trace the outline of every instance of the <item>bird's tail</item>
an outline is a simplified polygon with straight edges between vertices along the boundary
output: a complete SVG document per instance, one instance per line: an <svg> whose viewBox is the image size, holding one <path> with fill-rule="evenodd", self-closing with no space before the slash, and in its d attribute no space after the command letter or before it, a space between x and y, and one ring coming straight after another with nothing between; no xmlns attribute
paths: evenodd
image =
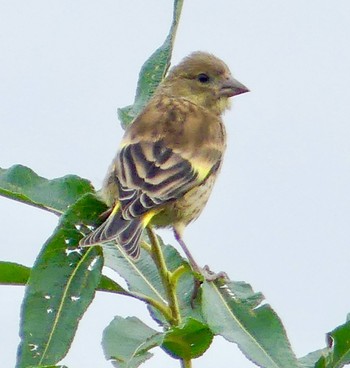
<svg viewBox="0 0 350 368"><path fill-rule="evenodd" d="M147 225L141 216L140 217L129 220L124 219L121 212L118 208L115 208L105 222L92 232L79 241L81 246L93 246L111 241L115 241L124 248L127 254L132 258L136 260L139 257L140 251L139 241L143 230Z"/></svg>

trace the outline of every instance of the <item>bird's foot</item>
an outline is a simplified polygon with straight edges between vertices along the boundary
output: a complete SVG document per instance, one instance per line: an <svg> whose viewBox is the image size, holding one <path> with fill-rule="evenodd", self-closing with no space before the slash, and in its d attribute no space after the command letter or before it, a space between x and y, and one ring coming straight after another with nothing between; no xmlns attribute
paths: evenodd
<svg viewBox="0 0 350 368"><path fill-rule="evenodd" d="M218 280L218 279L222 279L226 281L230 279L229 278L228 276L225 272L221 271L217 273L211 271L208 265L206 265L202 268L197 268L199 269L195 271L195 276L193 292L191 298L191 307L194 308L195 303L194 303L198 295L201 286L204 281L212 282Z"/></svg>
<svg viewBox="0 0 350 368"><path fill-rule="evenodd" d="M229 280L229 278L227 274L225 272L221 271L217 273L211 271L208 265L206 265L201 269L201 273L205 280L209 282L211 282L215 281L219 279Z"/></svg>

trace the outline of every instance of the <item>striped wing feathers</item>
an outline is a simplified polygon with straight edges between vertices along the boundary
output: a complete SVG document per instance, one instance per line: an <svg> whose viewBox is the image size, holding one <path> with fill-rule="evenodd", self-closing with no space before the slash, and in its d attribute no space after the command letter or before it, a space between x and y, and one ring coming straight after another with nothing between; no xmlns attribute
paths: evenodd
<svg viewBox="0 0 350 368"><path fill-rule="evenodd" d="M129 219L141 216L154 207L160 207L166 203L180 197L190 189L197 184L198 174L189 161L184 159L178 154L174 153L172 149L165 147L161 141L156 142L142 142L130 144L122 148L117 157L116 168L116 179L119 184L119 199L123 215L123 217Z"/></svg>

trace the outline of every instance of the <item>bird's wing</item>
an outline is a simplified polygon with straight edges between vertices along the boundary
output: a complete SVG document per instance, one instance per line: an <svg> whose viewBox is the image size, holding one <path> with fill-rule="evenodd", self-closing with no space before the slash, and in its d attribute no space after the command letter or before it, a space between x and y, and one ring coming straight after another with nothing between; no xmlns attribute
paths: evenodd
<svg viewBox="0 0 350 368"><path fill-rule="evenodd" d="M146 108L136 119L128 129L114 163L114 179L118 182L119 201L123 215L126 219L140 216L154 208L159 208L168 202L179 198L192 188L204 181L221 160L225 144L224 139L224 130L221 120L190 102L184 99L161 96L151 101Z"/></svg>
<svg viewBox="0 0 350 368"><path fill-rule="evenodd" d="M125 145L118 154L114 162L114 167L108 181L113 181L117 184L119 196L109 217L101 226L91 233L80 242L81 245L88 246L116 239L119 243L132 258L137 259L140 251L138 243L143 229L152 218L156 214L168 203L179 198L202 181L204 170L196 168L191 162L164 145L163 141L159 140L155 142L142 141ZM209 169L207 176L211 174Z"/></svg>
<svg viewBox="0 0 350 368"><path fill-rule="evenodd" d="M141 141L141 142L129 144L123 147L116 158L115 167L115 174L119 189L119 203L124 218L129 220L138 217L155 208L160 208L165 204L182 196L192 188L200 183L210 173L211 169L208 164L206 168L193 165L190 160L183 158L180 153L175 153L172 149L165 146L162 140L154 142Z"/></svg>

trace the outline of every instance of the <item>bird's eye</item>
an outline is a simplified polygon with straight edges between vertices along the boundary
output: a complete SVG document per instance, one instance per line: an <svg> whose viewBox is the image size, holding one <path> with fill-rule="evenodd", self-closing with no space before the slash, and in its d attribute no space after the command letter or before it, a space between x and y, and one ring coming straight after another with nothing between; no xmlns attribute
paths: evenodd
<svg viewBox="0 0 350 368"><path fill-rule="evenodd" d="M197 76L197 80L201 83L208 83L210 79L208 75L204 73L202 73Z"/></svg>

